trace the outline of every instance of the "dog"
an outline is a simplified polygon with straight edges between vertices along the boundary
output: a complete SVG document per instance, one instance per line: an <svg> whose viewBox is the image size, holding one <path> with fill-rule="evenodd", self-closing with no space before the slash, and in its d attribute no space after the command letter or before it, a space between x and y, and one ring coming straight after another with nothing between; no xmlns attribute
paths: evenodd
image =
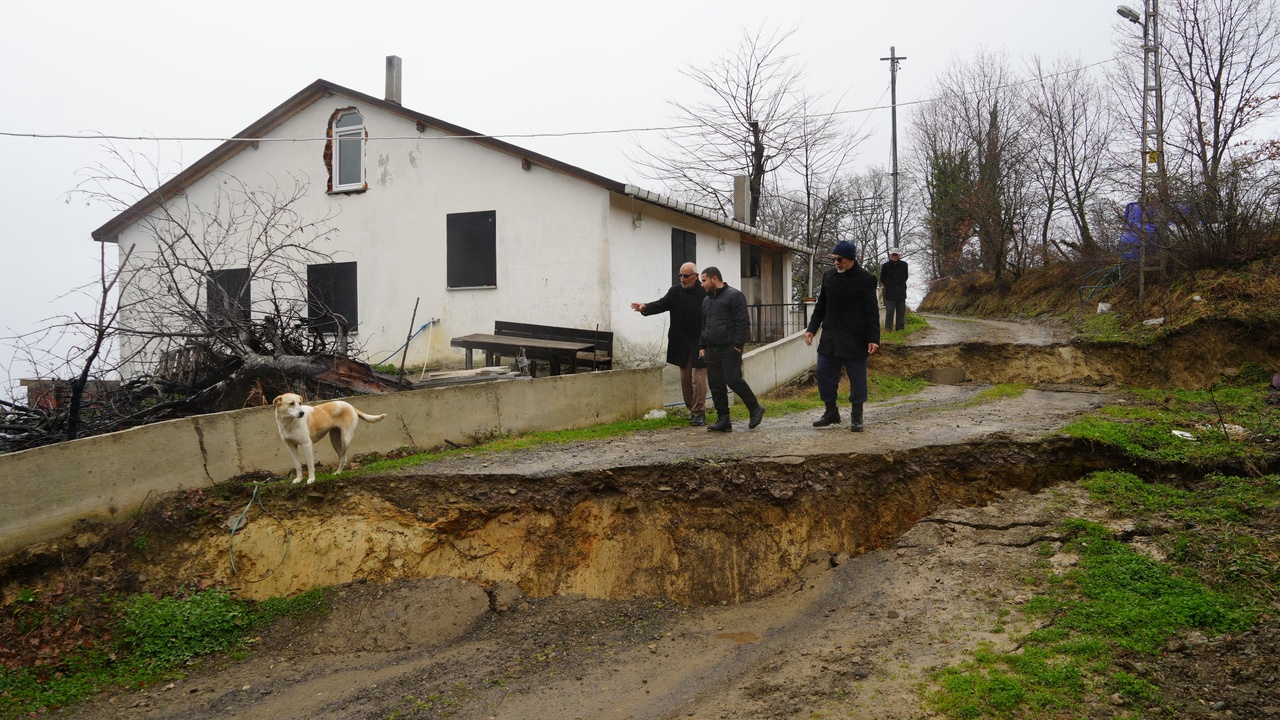
<svg viewBox="0 0 1280 720"><path fill-rule="evenodd" d="M375 423L385 418L385 414L375 416L366 414L344 401L336 400L313 406L305 405L301 396L294 393L284 393L273 399L275 417L279 432L294 461L296 474L293 484L300 483L303 479L301 458L305 457L308 473L306 482L311 485L315 479L314 443L327 434L338 456L337 473L341 473L346 465L347 457L359 420Z"/></svg>

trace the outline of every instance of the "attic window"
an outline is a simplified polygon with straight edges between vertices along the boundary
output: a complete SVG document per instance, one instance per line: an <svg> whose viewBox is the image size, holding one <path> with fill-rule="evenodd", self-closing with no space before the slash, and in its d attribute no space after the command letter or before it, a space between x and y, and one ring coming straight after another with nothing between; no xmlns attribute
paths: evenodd
<svg viewBox="0 0 1280 720"><path fill-rule="evenodd" d="M332 135L332 191L339 192L365 189L364 176L364 152L365 132L362 115L353 109L341 112L333 122Z"/></svg>

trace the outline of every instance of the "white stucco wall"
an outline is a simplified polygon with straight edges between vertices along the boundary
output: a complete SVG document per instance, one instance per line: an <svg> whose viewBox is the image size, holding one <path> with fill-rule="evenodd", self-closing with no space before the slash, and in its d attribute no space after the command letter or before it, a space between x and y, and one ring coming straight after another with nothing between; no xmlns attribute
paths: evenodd
<svg viewBox="0 0 1280 720"><path fill-rule="evenodd" d="M602 188L536 165L524 171L520 158L432 131L418 133L413 121L333 95L304 109L270 134L272 138L322 138L334 110L353 106L360 110L371 138L413 138L367 141L365 162L368 191L356 193L325 193L327 174L323 160L324 142L264 142L255 150L245 150L187 189L182 202L211 208L216 184L232 177L251 186L291 185L290 175L308 180L311 192L294 209L305 219L332 218L333 240L316 247L337 262L357 261L359 326L355 339L364 348L366 360L381 361L403 343L409 331L415 298L420 298L415 327L437 317L440 323L412 343L409 365L453 359L460 363L461 352L448 347L451 336L492 330L494 319L608 329L606 220L609 193ZM446 289L446 216L451 213L493 210L496 216L496 288ZM145 259L144 249L151 244L141 222L128 228L120 237L121 251L138 241L135 259ZM266 291L254 284L253 301L261 301Z"/></svg>
<svg viewBox="0 0 1280 720"><path fill-rule="evenodd" d="M618 310L614 320L615 342L621 355L633 362L664 362L669 318L667 314L646 317L630 310L630 302L648 302L662 297L672 285L671 269L672 263L671 242L672 228L693 232L696 239L696 260L699 270L709 266L718 266L728 284L738 286L740 279L740 244L737 232L653 205L646 204L624 196L614 196L610 213L611 274L614 279L615 306ZM640 221L635 220L639 210Z"/></svg>
<svg viewBox="0 0 1280 720"><path fill-rule="evenodd" d="M451 337L492 330L495 319L614 331L616 360L623 365L662 360L665 349L666 318L643 318L629 309L629 303L657 298L670 286L671 228L676 227L696 233L698 266L718 265L729 284L740 286L740 240L736 231L610 192L602 186L534 164L523 170L521 157L431 130L419 133L415 121L335 94L301 110L270 133L270 139L307 139L297 142L263 142L228 159L214 172L190 184L175 204L212 209L218 191L241 183L252 188L292 188L296 178L309 184L309 193L292 207L303 223L326 218L336 232L314 248L338 262L357 261L359 328L353 339L369 362L400 361L396 352L410 331L415 299L420 299L413 330L433 319L439 320L410 343L407 365L461 366L463 351L449 347ZM495 211L496 220L496 288L446 289L446 218L449 213ZM370 140L365 144L366 192L326 194L325 133L334 111L352 106L360 111ZM120 234L121 253L136 242L133 261L145 260L150 243L144 223L136 223ZM251 290L255 304L263 301L269 291L256 281ZM303 298L302 282L294 282L294 297ZM156 287L143 287L141 293L160 297ZM642 222L633 222L640 207ZM244 265L231 259L226 267Z"/></svg>

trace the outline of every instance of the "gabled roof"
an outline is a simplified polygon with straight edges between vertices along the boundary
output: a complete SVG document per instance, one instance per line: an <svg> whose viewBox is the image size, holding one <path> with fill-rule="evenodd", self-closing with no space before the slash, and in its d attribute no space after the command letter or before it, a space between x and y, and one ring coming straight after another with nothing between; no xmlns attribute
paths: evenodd
<svg viewBox="0 0 1280 720"><path fill-rule="evenodd" d="M176 175L157 189L91 233L94 240L114 242L120 232L242 151L255 146L257 138L262 138L314 102L331 95L340 95L414 121L420 131L430 128L449 134L468 137L474 142L596 185L612 192L637 198L756 238L801 252L808 252L803 247L725 216L628 185L546 156L406 108L398 104L355 91L322 79L318 79Z"/></svg>

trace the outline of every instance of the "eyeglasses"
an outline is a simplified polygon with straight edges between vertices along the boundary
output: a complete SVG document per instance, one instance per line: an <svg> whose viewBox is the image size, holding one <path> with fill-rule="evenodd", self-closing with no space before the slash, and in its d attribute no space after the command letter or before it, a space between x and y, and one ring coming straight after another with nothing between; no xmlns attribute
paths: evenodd
<svg viewBox="0 0 1280 720"><path fill-rule="evenodd" d="M832 258L833 262L853 262L851 259L840 256L833 256Z"/></svg>
<svg viewBox="0 0 1280 720"><path fill-rule="evenodd" d="M683 279L693 277L697 277L697 273L681 273L680 272L679 277Z"/></svg>

